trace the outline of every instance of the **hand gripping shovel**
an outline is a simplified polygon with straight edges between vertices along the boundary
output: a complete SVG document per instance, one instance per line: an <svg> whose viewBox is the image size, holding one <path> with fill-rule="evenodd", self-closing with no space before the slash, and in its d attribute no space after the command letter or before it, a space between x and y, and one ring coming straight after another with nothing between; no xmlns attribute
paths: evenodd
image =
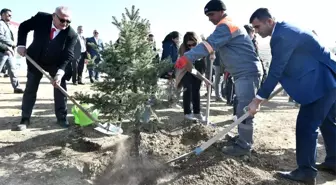
<svg viewBox="0 0 336 185"><path fill-rule="evenodd" d="M222 138L230 131L236 126L246 119L248 116L249 118L249 113L246 109L245 111L245 114L238 119L233 123L213 137L206 142L192 151L188 153L182 155L167 162L165 163L170 163L184 158L190 155L194 154L198 155L200 154L209 147L213 144L218 140ZM283 88L281 87L279 88L271 94L268 100L265 100L261 103L263 104L272 98L277 94L283 90Z"/></svg>
<svg viewBox="0 0 336 185"><path fill-rule="evenodd" d="M122 129L120 127L116 127L116 126L109 123L105 123L103 124L99 123L99 120L95 119L89 112L78 103L77 103L75 99L68 94L67 91L57 84L56 87L69 99L89 118L93 121L94 121L95 126L98 126L94 129L97 130L97 131L107 135L115 135L120 134L122 133ZM25 57L27 58L30 63L34 65L37 69L49 79L51 83L53 82L53 78L42 69L30 56L26 55Z"/></svg>

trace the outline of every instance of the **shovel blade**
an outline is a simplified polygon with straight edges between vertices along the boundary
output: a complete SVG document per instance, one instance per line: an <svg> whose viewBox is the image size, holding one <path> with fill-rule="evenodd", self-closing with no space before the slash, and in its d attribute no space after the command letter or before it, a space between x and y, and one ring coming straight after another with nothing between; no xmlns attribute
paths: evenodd
<svg viewBox="0 0 336 185"><path fill-rule="evenodd" d="M100 124L100 122L96 128L93 128L97 131L106 135L108 135L112 136L122 134L123 132L122 128L116 126L112 124L108 123Z"/></svg>
<svg viewBox="0 0 336 185"><path fill-rule="evenodd" d="M188 153L187 153L173 159L167 162L166 163L166 164L174 162L182 159L188 156L193 154L195 152L193 151Z"/></svg>

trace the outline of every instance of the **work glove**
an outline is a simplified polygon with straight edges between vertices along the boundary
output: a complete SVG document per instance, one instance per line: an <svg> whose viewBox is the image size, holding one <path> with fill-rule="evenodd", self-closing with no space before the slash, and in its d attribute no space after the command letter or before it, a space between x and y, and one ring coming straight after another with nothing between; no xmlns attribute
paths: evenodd
<svg viewBox="0 0 336 185"><path fill-rule="evenodd" d="M183 69L184 68L188 71L190 72L192 70L193 66L192 62L190 62L186 56L183 56L181 57L177 60L175 64L175 68L179 69Z"/></svg>

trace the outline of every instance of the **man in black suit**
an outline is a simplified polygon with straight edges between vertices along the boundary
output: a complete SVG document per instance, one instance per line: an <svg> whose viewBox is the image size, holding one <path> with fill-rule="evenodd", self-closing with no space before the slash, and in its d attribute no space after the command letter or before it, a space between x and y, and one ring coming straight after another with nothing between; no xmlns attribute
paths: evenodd
<svg viewBox="0 0 336 185"><path fill-rule="evenodd" d="M28 55L34 60L46 71L54 78L53 85L58 84L66 90L66 76L67 64L73 60L74 56L74 49L77 39L77 35L74 30L70 27L70 13L67 7L62 6L57 8L53 14L38 12L36 15L20 24L18 32L17 52L22 56ZM27 63L28 68L27 79L27 83L22 102L22 118L20 124L28 126L30 123L30 119L36 99L36 95L40 81L43 75L43 74L36 69L28 60ZM66 103L67 99L59 89L55 88L54 93L55 112L57 119L57 123L66 128L69 124L67 118L67 105ZM34 31L34 39L28 49L26 51L26 45L27 35L30 31ZM26 128L20 126L17 128Z"/></svg>

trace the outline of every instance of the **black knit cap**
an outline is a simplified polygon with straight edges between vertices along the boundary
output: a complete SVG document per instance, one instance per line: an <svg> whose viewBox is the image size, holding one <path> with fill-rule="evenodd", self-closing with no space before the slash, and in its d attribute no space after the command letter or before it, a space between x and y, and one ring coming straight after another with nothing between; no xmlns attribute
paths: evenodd
<svg viewBox="0 0 336 185"><path fill-rule="evenodd" d="M206 5L204 9L204 13L207 14L208 12L215 11L221 11L221 10L225 11L226 9L226 7L224 3L220 0L210 0Z"/></svg>

